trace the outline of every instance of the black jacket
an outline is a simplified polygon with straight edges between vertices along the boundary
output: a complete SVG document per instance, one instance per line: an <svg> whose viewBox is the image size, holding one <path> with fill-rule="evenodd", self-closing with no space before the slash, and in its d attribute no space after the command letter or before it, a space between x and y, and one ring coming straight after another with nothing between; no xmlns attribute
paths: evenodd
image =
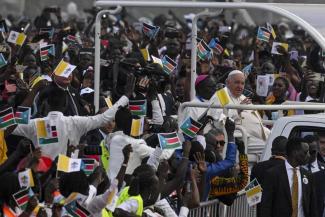
<svg viewBox="0 0 325 217"><path fill-rule="evenodd" d="M64 97L66 98L67 105L64 112L62 113L66 116L72 116L77 115L81 116L86 115L86 112L84 108L84 103L80 97L78 90L69 85L66 91L65 90L66 93ZM52 83L39 92L39 94L37 104L38 113L41 113L43 109L44 103L47 99L47 93L50 89L58 85L54 82L52 82Z"/></svg>
<svg viewBox="0 0 325 217"><path fill-rule="evenodd" d="M250 180L252 180L256 178L260 184L263 190L264 186L264 182L265 176L267 170L284 162L284 160L278 158L272 157L270 159L266 161L260 162L253 166L251 173ZM257 204L257 217L262 217L261 212L261 205L259 204Z"/></svg>
<svg viewBox="0 0 325 217"><path fill-rule="evenodd" d="M261 215L264 217L291 217L292 213L292 208L291 193L287 174L285 164L284 162L276 166L275 166L268 170L265 176L264 187L262 195L261 210ZM314 185L314 180L312 174L303 168L300 168L302 188L302 199L304 215L306 217L313 217L317 216L316 201Z"/></svg>
<svg viewBox="0 0 325 217"><path fill-rule="evenodd" d="M277 158L271 157L269 160L257 163L258 164L254 165L251 171L251 175L250 177L252 181L255 177L263 188L264 181L266 172L267 170L284 162L284 160Z"/></svg>
<svg viewBox="0 0 325 217"><path fill-rule="evenodd" d="M315 182L315 189L317 201L317 203L318 217L322 217L323 215L324 210L325 194L325 170L321 170L313 174Z"/></svg>

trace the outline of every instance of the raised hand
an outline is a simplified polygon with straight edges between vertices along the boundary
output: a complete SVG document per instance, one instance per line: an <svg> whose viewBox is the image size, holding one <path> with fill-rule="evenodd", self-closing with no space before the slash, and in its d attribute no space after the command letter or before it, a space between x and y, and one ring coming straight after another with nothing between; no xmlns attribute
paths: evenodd
<svg viewBox="0 0 325 217"><path fill-rule="evenodd" d="M207 166L205 160L205 154L203 153L197 152L194 154L194 158L198 166L198 168L201 173L205 173L207 170Z"/></svg>
<svg viewBox="0 0 325 217"><path fill-rule="evenodd" d="M127 75L127 83L125 87L125 94L129 99L132 95L135 87L135 84L136 80L134 75L130 73L128 74Z"/></svg>

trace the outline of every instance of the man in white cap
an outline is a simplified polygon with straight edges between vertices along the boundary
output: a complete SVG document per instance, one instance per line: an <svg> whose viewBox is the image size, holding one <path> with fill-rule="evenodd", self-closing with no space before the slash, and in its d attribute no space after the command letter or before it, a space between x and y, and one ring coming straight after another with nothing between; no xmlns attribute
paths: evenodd
<svg viewBox="0 0 325 217"><path fill-rule="evenodd" d="M245 110L241 111L230 109L228 115L238 123L239 123L244 127L247 132L249 137L248 144L248 150L251 154L253 152L260 153L270 132L267 128L263 126L261 117L257 111L253 110ZM229 104L236 104L234 105L243 104L252 104L251 99L250 99L243 95L244 88L245 84L245 77L244 73L238 70L234 70L229 73L226 82L226 87L230 100ZM252 148L253 150L249 150Z"/></svg>

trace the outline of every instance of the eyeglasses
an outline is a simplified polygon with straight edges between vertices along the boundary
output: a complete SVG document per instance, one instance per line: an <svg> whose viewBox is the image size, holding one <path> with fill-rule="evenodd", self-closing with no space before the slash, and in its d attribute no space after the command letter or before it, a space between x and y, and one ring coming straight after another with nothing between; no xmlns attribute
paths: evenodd
<svg viewBox="0 0 325 217"><path fill-rule="evenodd" d="M219 141L217 139L215 143L216 145L219 144L222 146L226 145L225 144L225 141Z"/></svg>

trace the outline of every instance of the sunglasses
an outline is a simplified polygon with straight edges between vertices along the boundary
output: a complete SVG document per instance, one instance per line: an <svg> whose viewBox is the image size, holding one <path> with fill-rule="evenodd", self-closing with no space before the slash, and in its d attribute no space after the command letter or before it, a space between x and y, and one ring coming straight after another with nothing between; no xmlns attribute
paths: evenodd
<svg viewBox="0 0 325 217"><path fill-rule="evenodd" d="M216 140L215 144L221 144L219 145L224 146L225 145L225 141L218 141Z"/></svg>

